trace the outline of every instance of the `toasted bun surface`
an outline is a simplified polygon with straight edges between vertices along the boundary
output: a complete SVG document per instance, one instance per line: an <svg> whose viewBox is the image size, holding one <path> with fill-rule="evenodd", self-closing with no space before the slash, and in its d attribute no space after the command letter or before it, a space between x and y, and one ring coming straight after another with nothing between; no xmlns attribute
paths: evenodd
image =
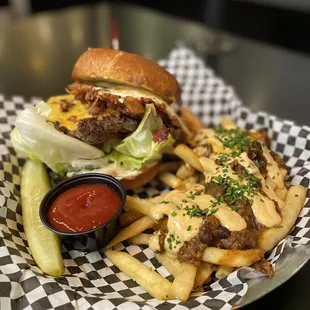
<svg viewBox="0 0 310 310"><path fill-rule="evenodd" d="M122 179L121 182L124 185L125 189L129 190L132 189L142 186L147 183L154 179L156 175L159 171L160 165L160 163L158 163L137 176L133 178L129 179Z"/></svg>
<svg viewBox="0 0 310 310"><path fill-rule="evenodd" d="M72 74L72 78L77 81L94 83L105 82L123 84L139 88L150 91L163 98L169 103L174 102L179 102L180 96L180 88L177 79L158 64L141 56L120 51L108 48L90 48L80 56L75 65Z"/></svg>

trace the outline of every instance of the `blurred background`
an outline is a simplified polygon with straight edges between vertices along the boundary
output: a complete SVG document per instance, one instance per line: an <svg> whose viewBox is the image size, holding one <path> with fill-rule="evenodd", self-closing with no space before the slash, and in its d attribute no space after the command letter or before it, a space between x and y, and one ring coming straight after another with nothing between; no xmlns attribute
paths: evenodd
<svg viewBox="0 0 310 310"><path fill-rule="evenodd" d="M208 0L183 1L165 0L114 0L110 1L88 0L55 0L51 1L41 0L0 0L0 4L4 12L9 16L9 7L13 8L12 15L23 15L45 11L55 10L76 5L85 5L98 2L119 3L132 3L150 8L176 16L182 17L203 23L208 26L243 36L278 45L301 52L310 53L310 0L304 0Z"/></svg>
<svg viewBox="0 0 310 310"><path fill-rule="evenodd" d="M307 110L310 93L308 82L310 74L310 0L194 0L190 1L164 0L117 0L111 1L79 0L0 0L0 92L6 96L19 95L26 97L37 96L45 98L57 93L63 93L65 88L71 81L71 71L76 60L83 51L91 46L111 46L111 19L117 21L119 37L120 49L140 54L154 60L166 57L178 41L194 49L199 56L234 88L241 99L254 111L262 110L306 124L310 124L307 113L302 112Z"/></svg>
<svg viewBox="0 0 310 310"><path fill-rule="evenodd" d="M126 51L137 53L154 60L166 57L177 42L182 42L193 50L229 84L233 86L243 103L255 111L263 110L281 117L293 120L301 124L310 125L310 120L308 116L310 92L309 82L310 72L310 0L193 0L189 1L149 0L98 1L82 0L0 0L0 94L4 95L9 106L11 96L20 95L26 100L34 96L44 98L65 92L65 88L71 81L71 72L76 59L89 47L104 47L111 46L111 20L117 20L120 48ZM309 262L305 268L277 290L252 305L248 309L310 309L308 288L310 267Z"/></svg>

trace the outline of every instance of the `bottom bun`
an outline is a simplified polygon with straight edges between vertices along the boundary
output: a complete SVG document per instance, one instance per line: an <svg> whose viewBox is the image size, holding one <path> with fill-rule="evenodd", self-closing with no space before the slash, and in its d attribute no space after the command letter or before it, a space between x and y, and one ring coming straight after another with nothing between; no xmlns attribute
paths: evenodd
<svg viewBox="0 0 310 310"><path fill-rule="evenodd" d="M122 179L121 182L127 190L133 189L139 187L140 187L154 179L159 170L160 166L160 163L157 164L146 170L137 176L131 179Z"/></svg>

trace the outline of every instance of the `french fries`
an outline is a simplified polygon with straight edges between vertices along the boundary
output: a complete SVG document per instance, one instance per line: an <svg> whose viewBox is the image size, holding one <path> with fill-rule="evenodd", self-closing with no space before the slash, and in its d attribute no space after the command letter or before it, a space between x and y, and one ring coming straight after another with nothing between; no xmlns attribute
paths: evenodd
<svg viewBox="0 0 310 310"><path fill-rule="evenodd" d="M214 153L194 152L185 144L179 144L172 152L182 160L163 164L156 178L173 189L154 198L144 199L128 197L125 207L128 211L121 216L120 222L124 229L106 246L106 256L125 273L134 279L154 297L165 300L177 298L185 302L194 288L198 288L212 280L211 276L213 273L218 280L227 276L237 268L252 266L263 259L266 252L270 250L289 233L304 203L307 190L301 186L284 187L281 177L285 180L287 169L279 168L278 178L271 175L263 176L258 172L251 172L250 167L258 167L257 162L253 162L246 153L242 158L234 148L238 141L234 140L231 145L221 137L215 135L211 128L202 130L202 125L187 108L182 108L182 118L196 136L195 145L201 140L201 148L211 143ZM275 208L278 221L280 212L282 219L280 225L267 228L262 232L257 230L258 241L254 239L255 249L243 239L236 245L234 231L247 239L253 237L248 230L247 220L242 219L243 215L224 199L219 199L224 195L236 200L246 198L251 201L254 219L262 225L264 220L271 216L270 206ZM175 278L172 284L128 254L110 250L117 244L128 239L132 244L147 245L154 250L156 259ZM228 237L218 237L219 247L208 246L209 242L203 243L203 237L210 233L200 234L209 222L205 219L210 216L215 216L209 221L220 224L214 224L213 239L218 231L225 233L225 228L229 230ZM231 129L237 129L236 123L224 117L221 121L222 130L229 130L229 135L235 133ZM254 130L247 134L262 144L268 137L263 133ZM238 197L238 193L248 191L249 196L261 194L263 199ZM261 187L251 187L259 179ZM232 173L230 180L225 183L225 177ZM144 231L150 228L154 230L154 234ZM280 201L276 206L274 197ZM259 190L266 190L265 196ZM268 187L270 198L266 192ZM269 199L268 203L263 200Z"/></svg>
<svg viewBox="0 0 310 310"><path fill-rule="evenodd" d="M197 170L203 173L204 171L199 160L199 157L188 147L184 144L180 144L173 150L174 154L181 158L183 160L191 166Z"/></svg>
<svg viewBox="0 0 310 310"><path fill-rule="evenodd" d="M255 249L245 250L233 250L221 249L213 247L209 247L205 249L202 257L203 261L208 262L214 264L233 267L244 267L249 266L263 257L265 252L264 250L259 248Z"/></svg>
<svg viewBox="0 0 310 310"><path fill-rule="evenodd" d="M180 180L184 180L188 178L193 176L195 172L195 169L192 167L188 165L184 164L182 164L178 170L177 169L176 175Z"/></svg>
<svg viewBox="0 0 310 310"><path fill-rule="evenodd" d="M198 267L196 275L194 284L194 288L196 288L203 285L205 283L210 279L211 275L216 269L215 265L208 263L204 262L203 261L199 267Z"/></svg>
<svg viewBox="0 0 310 310"><path fill-rule="evenodd" d="M181 271L176 275L171 287L170 296L168 296L172 299L177 298L181 300L181 301L185 301L188 299L194 285L197 269L194 265L186 263L182 263Z"/></svg>
<svg viewBox="0 0 310 310"><path fill-rule="evenodd" d="M178 178L173 174L169 172L163 172L158 175L158 179L165 184L174 189L184 189L185 187L181 180Z"/></svg>
<svg viewBox="0 0 310 310"><path fill-rule="evenodd" d="M179 260L170 258L165 254L155 253L155 257L159 263L161 263L167 270L170 273L175 277L182 271L182 263L179 262Z"/></svg>
<svg viewBox="0 0 310 310"><path fill-rule="evenodd" d="M189 130L194 134L198 132L202 129L203 129L203 125L199 119L186 107L182 107L181 110L181 117L183 121Z"/></svg>
<svg viewBox="0 0 310 310"><path fill-rule="evenodd" d="M228 130L237 128L237 126L235 122L230 119L226 117L222 117L221 120L221 125L223 128Z"/></svg>
<svg viewBox="0 0 310 310"><path fill-rule="evenodd" d="M155 224L153 220L149 217L148 216L144 216L119 232L119 234L114 238L110 242L106 247L106 249L109 249L123 241L131 238L141 233L147 229L152 228Z"/></svg>
<svg viewBox="0 0 310 310"><path fill-rule="evenodd" d="M291 186L288 191L286 198L284 207L281 211L282 218L281 227L277 228L272 228L267 230L263 232L259 240L259 246L266 251L270 250L280 241L287 235L294 224L300 211L302 208L306 197L307 189L302 186L298 185L299 186Z"/></svg>
<svg viewBox="0 0 310 310"><path fill-rule="evenodd" d="M227 276L231 273L232 273L232 272L234 268L229 266L219 266L216 271L215 276L217 279L221 279Z"/></svg>
<svg viewBox="0 0 310 310"><path fill-rule="evenodd" d="M143 214L144 215L149 215L150 211L151 206L152 208L153 203L149 200L142 199L138 198L137 197L127 196L125 207L125 209Z"/></svg>
<svg viewBox="0 0 310 310"><path fill-rule="evenodd" d="M126 227L134 222L140 218L143 217L143 214L137 211L130 210L126 212L122 214L121 214L119 219L121 227Z"/></svg>
<svg viewBox="0 0 310 310"><path fill-rule="evenodd" d="M167 300L169 296L168 295L170 291L171 287L171 283L156 272L145 265L130 255L124 252L108 250L104 253L110 261L120 269L120 270L133 279L141 286L151 295L160 300Z"/></svg>
<svg viewBox="0 0 310 310"><path fill-rule="evenodd" d="M138 245L148 245L150 240L151 239L153 235L151 234L141 233L137 235L136 235L131 238L130 239L131 243Z"/></svg>
<svg viewBox="0 0 310 310"><path fill-rule="evenodd" d="M288 191L286 187L282 187L284 188L279 189L281 188L276 188L275 192L277 196L283 200L285 200L287 195L287 193Z"/></svg>
<svg viewBox="0 0 310 310"><path fill-rule="evenodd" d="M181 166L181 162L179 161L175 161L173 162L169 162L161 164L159 171L160 172L176 172L179 168Z"/></svg>

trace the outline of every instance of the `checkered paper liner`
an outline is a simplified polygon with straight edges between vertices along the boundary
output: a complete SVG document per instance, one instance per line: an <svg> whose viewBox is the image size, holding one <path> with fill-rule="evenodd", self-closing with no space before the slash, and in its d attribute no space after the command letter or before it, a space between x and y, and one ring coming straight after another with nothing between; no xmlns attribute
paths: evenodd
<svg viewBox="0 0 310 310"><path fill-rule="evenodd" d="M102 252L85 253L76 251L69 244L63 245L63 259L66 273L61 277L55 278L44 275L33 260L23 231L19 191L20 173L23 160L16 157L10 141L10 135L16 115L26 107L40 101L37 97L26 103L22 97L14 97L8 101L0 94L0 239L0 309L6 310L13 309L55 309L59 310L70 309L127 309L131 310L140 309L146 310L153 309L228 309L242 302L242 298L247 292L251 279L261 278L262 281L269 281L263 275L250 268L242 268L223 279L205 287L203 293L194 292L188 302L155 300L146 291L125 275L106 258ZM220 115L227 115L236 121L241 128L265 128L272 139L272 149L283 156L287 164L292 183L299 184L309 188L310 172L310 128L298 126L290 121L285 121L265 113L253 113L243 107L231 87L227 85L190 50L182 45L172 50L168 58L159 62L176 76L183 90L182 99L208 126L219 124ZM310 204L307 197L307 201L297 220L295 228L288 238L282 241L269 255L269 260L278 268L282 266L289 253L297 247L310 247ZM119 249L129 253L170 280L172 279L167 270L155 260L153 252L149 248L124 244ZM154 180L149 184L129 193L144 198L156 195L166 188Z"/></svg>

